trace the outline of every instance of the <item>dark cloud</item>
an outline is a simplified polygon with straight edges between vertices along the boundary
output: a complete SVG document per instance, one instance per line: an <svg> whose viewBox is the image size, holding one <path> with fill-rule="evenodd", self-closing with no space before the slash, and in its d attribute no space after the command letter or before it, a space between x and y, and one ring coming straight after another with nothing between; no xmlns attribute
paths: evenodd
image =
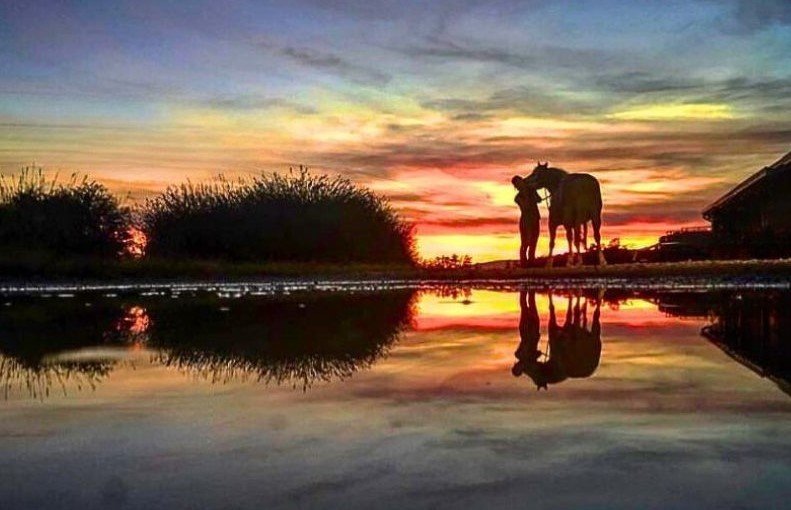
<svg viewBox="0 0 791 510"><path fill-rule="evenodd" d="M436 35L427 37L423 44L410 45L396 50L412 58L427 58L449 60L463 60L502 64L520 68L535 68L538 62L534 57L523 54L517 54L501 48L480 46L459 43Z"/></svg>
<svg viewBox="0 0 791 510"><path fill-rule="evenodd" d="M723 25L723 30L735 30L748 34L765 29L773 25L782 26L791 25L791 3L787 0L737 0L729 18Z"/></svg>
<svg viewBox="0 0 791 510"><path fill-rule="evenodd" d="M515 51L499 46L489 45L474 41L461 41L442 35L433 34L423 38L421 42L390 48L411 58L447 61L467 61L505 66L532 71L561 68L584 69L597 69L605 62L611 62L617 58L623 58L623 54L597 49L580 49L551 45L543 45L526 48Z"/></svg>
<svg viewBox="0 0 791 510"><path fill-rule="evenodd" d="M421 203L425 200L424 196L414 193L406 193L388 192L387 197L390 201L395 202L417 202Z"/></svg>
<svg viewBox="0 0 791 510"><path fill-rule="evenodd" d="M597 75L592 80L592 88L621 101L637 98L641 98L643 102L666 100L681 100L688 103L727 103L733 106L742 106L746 108L766 108L770 110L780 107L787 108L791 107L791 77L773 78L753 78L739 77L721 80L714 80L697 77L666 75L642 71Z"/></svg>
<svg viewBox="0 0 791 510"><path fill-rule="evenodd" d="M608 113L621 104L633 101L641 103L672 102L695 103L724 103L743 111L775 117L791 108L791 77L769 78L751 78L741 77L717 80L686 76L668 75L658 71L631 71L598 74L591 77L589 81L581 81L566 88L561 87L551 88L544 86L518 86L496 90L483 99L476 99L451 97L422 100L421 107L452 113L455 121L479 121L503 112L531 116L552 117L583 117Z"/></svg>
<svg viewBox="0 0 791 510"><path fill-rule="evenodd" d="M584 100L557 92L545 92L536 87L523 86L497 90L484 100L449 98L422 101L421 107L453 113L454 120L476 121L491 117L496 113L507 112L530 116L547 116L560 117L572 115L588 115L603 111L603 106L600 101L596 102Z"/></svg>
<svg viewBox="0 0 791 510"><path fill-rule="evenodd" d="M647 94L659 92L673 92L693 90L697 89L704 85L703 80L687 77L658 75L654 73L642 71L629 71L595 76L593 80L593 87L613 93L624 94Z"/></svg>
<svg viewBox="0 0 791 510"><path fill-rule="evenodd" d="M403 0L398 2L390 0L300 0L305 4L320 9L333 12L345 17L366 21L384 21L388 22L405 21L415 24L427 23L436 26L442 26L450 19L468 13L473 9L481 6L480 0ZM489 7L494 6L499 6L504 9L511 9L515 6L511 0L499 0L488 3ZM549 0L533 0L521 3L531 6L547 3Z"/></svg>
<svg viewBox="0 0 791 510"><path fill-rule="evenodd" d="M282 108L289 109L302 114L314 114L318 111L313 107L289 100L281 98L274 98L255 96L241 95L243 96L220 96L211 98L203 102L207 107L228 110L238 110L242 111L257 110L266 110L276 108Z"/></svg>
<svg viewBox="0 0 791 510"><path fill-rule="evenodd" d="M476 122L491 119L495 117L492 115L476 112L464 112L462 113L457 113L452 115L451 119L455 121L466 122Z"/></svg>
<svg viewBox="0 0 791 510"><path fill-rule="evenodd" d="M661 211L657 213L657 202L650 202L639 205L615 208L605 203L603 214L604 224L608 226L622 226L636 223L655 224L660 227L667 225L675 225L694 222L702 220L701 212L706 205L710 203L711 199L703 198L698 200L693 204L688 205L676 203L679 197L666 197L670 202L666 201L662 204L673 204L664 206ZM716 191L712 196L716 195Z"/></svg>
<svg viewBox="0 0 791 510"><path fill-rule="evenodd" d="M325 151L313 158L340 168L358 168L371 175L387 175L392 168L440 168L458 176L469 170L470 178L480 178L480 168L502 167L502 175L493 178L508 178L513 171L538 158L547 159L563 167L585 160L587 169L598 171L630 169L683 169L691 175L717 176L735 172L747 172L755 170L761 161L769 162L791 149L791 123L767 123L763 125L729 125L727 129L716 123L698 123L695 131L684 131L671 124L654 132L626 132L616 133L582 132L570 139L552 139L552 147L547 147L547 140L541 136L499 137L481 140L437 135L417 129L394 141L367 144L358 150L348 148L342 151Z"/></svg>
<svg viewBox="0 0 791 510"><path fill-rule="evenodd" d="M386 84L392 79L389 74L357 63L333 53L321 51L306 47L278 46L262 41L261 46L276 54L289 59L305 67L326 71L333 74L357 83L381 86Z"/></svg>
<svg viewBox="0 0 791 510"><path fill-rule="evenodd" d="M422 226L426 226L439 227L451 229L459 229L468 232L472 229L478 228L485 232L493 232L510 231L514 229L514 217L504 218L474 218L456 217L458 218L436 219L438 220L424 219L420 222Z"/></svg>

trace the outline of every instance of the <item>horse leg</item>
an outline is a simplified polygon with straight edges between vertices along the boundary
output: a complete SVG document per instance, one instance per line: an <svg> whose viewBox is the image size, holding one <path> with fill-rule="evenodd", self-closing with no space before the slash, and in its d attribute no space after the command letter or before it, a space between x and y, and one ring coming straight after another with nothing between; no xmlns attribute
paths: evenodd
<svg viewBox="0 0 791 510"><path fill-rule="evenodd" d="M550 268L553 267L553 250L554 250L557 225L550 224L549 232L550 236L549 243L549 252L546 267Z"/></svg>
<svg viewBox="0 0 791 510"><path fill-rule="evenodd" d="M587 332L587 310L588 300L586 296L582 305L582 328L586 330Z"/></svg>
<svg viewBox="0 0 791 510"><path fill-rule="evenodd" d="M565 231L569 249L568 250L568 255L567 259L566 266L571 266L575 265L575 256L573 242L573 238L576 237L575 232L576 228L565 225Z"/></svg>
<svg viewBox="0 0 791 510"><path fill-rule="evenodd" d="M584 259L582 255L580 244L582 241L582 230L579 226L575 228L575 235L574 237L577 256L577 260L579 261L579 265L584 265Z"/></svg>
<svg viewBox="0 0 791 510"><path fill-rule="evenodd" d="M603 254L601 242L600 227L601 229L601 215L599 214L592 219L593 230L594 232L594 238L597 246L598 256L598 261L599 265L603 266L607 264L606 260Z"/></svg>
<svg viewBox="0 0 791 510"><path fill-rule="evenodd" d="M556 313L553 300L553 295L551 289L548 293L549 303L549 319L548 330L550 343L553 341L557 334L558 327Z"/></svg>
<svg viewBox="0 0 791 510"><path fill-rule="evenodd" d="M582 226L582 246L583 250L587 252L588 251L587 246L587 221L585 221Z"/></svg>

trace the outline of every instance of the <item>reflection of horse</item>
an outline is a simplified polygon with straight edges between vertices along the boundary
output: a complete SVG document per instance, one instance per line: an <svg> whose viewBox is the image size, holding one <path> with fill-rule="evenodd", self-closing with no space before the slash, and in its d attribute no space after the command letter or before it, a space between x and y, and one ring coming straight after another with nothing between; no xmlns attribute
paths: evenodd
<svg viewBox="0 0 791 510"><path fill-rule="evenodd" d="M570 378L589 378L595 371L600 361L601 347L600 300L596 300L590 331L588 330L587 311L587 298L581 305L579 296L574 300L569 296L565 321L562 327L557 323L552 295L549 295L549 354L545 361L538 361L541 356L538 346L540 335L539 330L540 324L536 307L534 293L530 292L530 298L526 301L524 290L520 294L520 332L521 342L515 354L518 360L511 369L515 377L525 373L533 380L538 389L547 389L549 384L555 384Z"/></svg>
<svg viewBox="0 0 791 510"><path fill-rule="evenodd" d="M563 225L569 246L568 265L574 265L577 256L582 260L580 245L586 245L587 221L592 222L594 238L597 246L599 265L606 264L602 251L600 234L602 202L599 182L592 175L580 173L569 173L559 168L548 167L548 163L539 163L524 181L527 185L537 188L545 188L550 192L549 223L550 242L549 247L548 266L552 265L552 257L557 227ZM576 246L576 256L573 249Z"/></svg>

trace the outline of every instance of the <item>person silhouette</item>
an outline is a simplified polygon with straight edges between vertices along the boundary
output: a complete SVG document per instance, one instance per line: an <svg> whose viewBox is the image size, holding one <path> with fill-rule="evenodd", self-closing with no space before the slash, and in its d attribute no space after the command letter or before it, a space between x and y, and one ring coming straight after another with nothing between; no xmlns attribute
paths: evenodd
<svg viewBox="0 0 791 510"><path fill-rule="evenodd" d="M529 186L521 176L516 175L512 178L511 182L518 192L514 199L520 210L520 221L519 225L520 233L520 244L519 255L521 267L527 267L533 263L535 259L535 253L540 230L540 215L538 204L542 200L534 187Z"/></svg>

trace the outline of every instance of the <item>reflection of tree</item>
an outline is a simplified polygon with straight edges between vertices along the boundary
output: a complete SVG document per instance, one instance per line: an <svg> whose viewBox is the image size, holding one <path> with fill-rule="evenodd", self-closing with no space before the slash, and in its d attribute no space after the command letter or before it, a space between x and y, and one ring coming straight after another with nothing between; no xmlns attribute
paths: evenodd
<svg viewBox="0 0 791 510"><path fill-rule="evenodd" d="M588 330L588 299L569 296L564 324L560 326L557 322L552 294L549 294L548 352L544 355L538 348L540 337L540 324L533 291L526 300L524 290L520 294L520 343L515 355L517 360L511 371L516 376L524 374L530 377L539 389L547 389L549 384L557 384L569 378L589 378L595 371L599 364L601 353L600 298L596 299L591 325Z"/></svg>
<svg viewBox="0 0 791 510"><path fill-rule="evenodd" d="M86 306L85 300L29 297L15 299L11 306L3 307L0 311L0 376L5 398L13 387L25 388L32 397L41 398L48 396L52 387L59 386L64 393L68 385L92 387L109 374L114 364L112 360L58 360L56 354L116 342L120 338L114 326L122 315L121 304L91 299L91 306Z"/></svg>
<svg viewBox="0 0 791 510"><path fill-rule="evenodd" d="M351 294L347 293L308 294L276 298L260 298L246 297L220 302L217 298L206 297L184 300L161 300L146 303L152 321L148 331L148 347L158 351L157 359L165 365L186 369L218 383L233 377L252 377L260 381L292 384L306 389L314 381L346 378L356 371L368 367L386 353L399 334L411 322L414 291L409 290Z"/></svg>

